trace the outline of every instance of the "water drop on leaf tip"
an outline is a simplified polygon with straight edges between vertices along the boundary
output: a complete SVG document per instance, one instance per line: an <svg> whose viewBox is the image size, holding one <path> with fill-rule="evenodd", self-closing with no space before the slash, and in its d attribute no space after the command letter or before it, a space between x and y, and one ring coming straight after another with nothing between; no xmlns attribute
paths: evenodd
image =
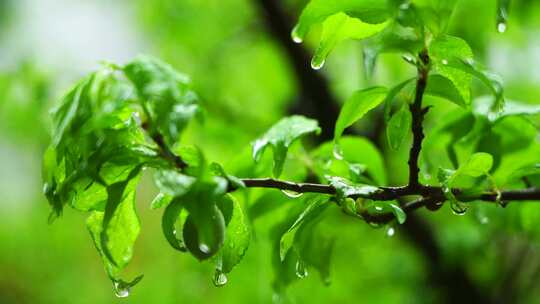
<svg viewBox="0 0 540 304"><path fill-rule="evenodd" d="M497 25L497 31L500 33L504 33L506 31L507 27L506 23L502 22L499 22Z"/></svg>
<svg viewBox="0 0 540 304"><path fill-rule="evenodd" d="M316 70L320 70L324 65L325 64L325 60L313 60L312 59L311 64L312 69Z"/></svg>
<svg viewBox="0 0 540 304"><path fill-rule="evenodd" d="M113 282L113 287L115 295L119 298L124 298L128 297L130 292L130 288L126 286L120 282Z"/></svg>
<svg viewBox="0 0 540 304"><path fill-rule="evenodd" d="M303 261L299 260L296 264L296 275L300 278L302 279L307 277L308 276L308 272L307 267Z"/></svg>
<svg viewBox="0 0 540 304"><path fill-rule="evenodd" d="M218 287L224 286L228 281L227 275L221 272L217 271L214 277L214 285Z"/></svg>

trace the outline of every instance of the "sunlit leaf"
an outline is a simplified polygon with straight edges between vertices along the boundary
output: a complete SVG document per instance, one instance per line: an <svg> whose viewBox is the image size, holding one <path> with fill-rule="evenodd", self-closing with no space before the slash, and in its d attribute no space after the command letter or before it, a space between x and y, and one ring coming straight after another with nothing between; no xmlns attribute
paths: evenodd
<svg viewBox="0 0 540 304"><path fill-rule="evenodd" d="M313 133L319 134L320 130L317 121L300 116L291 116L282 119L268 130L265 134L253 143L253 157L256 162L260 160L267 146L271 146L273 150L274 160L274 166L273 173L275 177L278 177L282 172L288 149L293 142L299 138L308 134Z"/></svg>

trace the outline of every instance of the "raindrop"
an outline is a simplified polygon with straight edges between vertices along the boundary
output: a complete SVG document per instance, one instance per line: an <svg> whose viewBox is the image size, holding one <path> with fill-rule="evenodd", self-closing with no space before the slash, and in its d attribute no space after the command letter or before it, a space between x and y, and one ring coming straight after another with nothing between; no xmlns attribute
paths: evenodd
<svg viewBox="0 0 540 304"><path fill-rule="evenodd" d="M442 61L443 66L444 65L448 65L448 60L444 59Z"/></svg>
<svg viewBox="0 0 540 304"><path fill-rule="evenodd" d="M339 160L343 160L343 151L341 147L337 144L335 144L333 150L333 154L335 158Z"/></svg>
<svg viewBox="0 0 540 304"><path fill-rule="evenodd" d="M414 65L416 65L415 58L413 56L407 55L403 55L402 58L404 60L408 63Z"/></svg>
<svg viewBox="0 0 540 304"><path fill-rule="evenodd" d="M504 33L506 31L507 27L506 23L504 22L499 22L497 25L497 31L500 33Z"/></svg>
<svg viewBox="0 0 540 304"><path fill-rule="evenodd" d="M451 208L454 214L459 215L464 215L467 211L468 210L467 206L461 203L457 202L452 202L451 204Z"/></svg>
<svg viewBox="0 0 540 304"><path fill-rule="evenodd" d="M395 231L394 227L390 226L389 225L386 231L386 236L389 237L390 237L394 236L395 232Z"/></svg>
<svg viewBox="0 0 540 304"><path fill-rule="evenodd" d="M115 282L117 281L113 282L113 289L116 296L120 298L125 298L129 296L130 291L130 287L125 284L122 283L124 282Z"/></svg>
<svg viewBox="0 0 540 304"><path fill-rule="evenodd" d="M216 271L213 282L216 287L221 287L225 285L228 281L227 275L219 271Z"/></svg>
<svg viewBox="0 0 540 304"><path fill-rule="evenodd" d="M210 252L210 248L209 247L207 244L201 243L199 246L199 250L203 253L208 254Z"/></svg>
<svg viewBox="0 0 540 304"><path fill-rule="evenodd" d="M297 198L302 196L304 194L302 193L301 193L289 190L282 190L280 191L288 197L291 198Z"/></svg>
<svg viewBox="0 0 540 304"><path fill-rule="evenodd" d="M489 223L489 219L485 216L481 216L479 220L481 224L487 224Z"/></svg>
<svg viewBox="0 0 540 304"><path fill-rule="evenodd" d="M43 194L48 194L48 191L49 193L51 187L49 183L44 183L43 188Z"/></svg>
<svg viewBox="0 0 540 304"><path fill-rule="evenodd" d="M318 59L315 58L311 61L311 65L312 69L316 70L320 70L324 65L325 64L325 60L323 59Z"/></svg>
<svg viewBox="0 0 540 304"><path fill-rule="evenodd" d="M380 206L375 206L375 210L378 211L383 211L383 208Z"/></svg>
<svg viewBox="0 0 540 304"><path fill-rule="evenodd" d="M291 35L293 42L297 43L298 44L302 43L303 41L302 36L301 38L299 34L298 33L298 32L296 28L292 31Z"/></svg>
<svg viewBox="0 0 540 304"><path fill-rule="evenodd" d="M298 260L296 264L296 276L302 279L307 277L308 276L308 272L307 267L304 261L302 260Z"/></svg>

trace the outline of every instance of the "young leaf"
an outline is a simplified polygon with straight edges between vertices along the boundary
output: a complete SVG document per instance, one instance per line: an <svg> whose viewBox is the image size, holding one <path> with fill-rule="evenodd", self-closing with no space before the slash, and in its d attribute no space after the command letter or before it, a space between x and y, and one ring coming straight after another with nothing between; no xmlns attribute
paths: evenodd
<svg viewBox="0 0 540 304"><path fill-rule="evenodd" d="M472 78L470 73L465 72L461 69L449 65L450 61L457 57L461 59L471 59L473 55L472 51L468 44L462 39L456 37L445 35L447 36L442 36L432 42L428 49L429 55L435 72L439 73L441 76L445 77L451 81L459 92L465 102L466 105L470 104L470 86Z"/></svg>
<svg viewBox="0 0 540 304"><path fill-rule="evenodd" d="M123 71L128 79L133 83L139 96L141 104L151 122L150 126L157 129L164 137L167 144L172 145L177 142L181 133L191 119L197 115L200 116L202 111L198 103L198 96L191 90L189 78L185 75L178 72L171 66L155 58L148 56L140 56L135 59L123 67ZM150 130L152 134L155 130Z"/></svg>
<svg viewBox="0 0 540 304"><path fill-rule="evenodd" d="M394 215L399 224L403 224L406 220L406 213L399 206L394 203L390 202L376 201L368 201L366 204L365 209L370 216L379 216L390 213Z"/></svg>
<svg viewBox="0 0 540 304"><path fill-rule="evenodd" d="M387 124L390 120L390 115L392 108L392 103L393 101L400 92L409 84L413 82L416 78L410 78L400 83L392 88L388 93L384 101L384 115L385 121Z"/></svg>
<svg viewBox="0 0 540 304"><path fill-rule="evenodd" d="M238 201L231 195L226 195L218 200L217 204L225 218L227 225L225 240L224 244L218 254L216 265L216 271L222 274L229 273L242 259L250 243L251 235L248 220ZM225 212L225 210L230 210L230 212Z"/></svg>
<svg viewBox="0 0 540 304"><path fill-rule="evenodd" d="M312 68L319 69L323 66L327 56L338 43L344 40L351 39L360 40L371 36L383 30L387 25L387 23L373 24L363 22L358 19L350 17L344 13L338 13L327 18L323 23L323 29L320 43L312 59L311 64Z"/></svg>
<svg viewBox="0 0 540 304"><path fill-rule="evenodd" d="M346 128L350 126L355 122L360 119L368 112L374 108L382 102L388 93L387 89L383 87L373 87L371 88L365 89L354 92L352 96L346 101L341 110L335 127L334 138L335 143L338 144L342 134Z"/></svg>
<svg viewBox="0 0 540 304"><path fill-rule="evenodd" d="M301 137L311 133L321 133L317 121L296 115L288 117L282 119L269 130L260 138L253 143L253 148L252 153L254 160L259 162L267 146L269 145L273 148L274 162L273 175L278 178L282 171L288 148L296 140Z"/></svg>
<svg viewBox="0 0 540 304"><path fill-rule="evenodd" d="M161 170L156 173L154 178L157 185L161 192L167 195L174 197L179 197L183 195L189 191L191 187L195 184L196 178L179 173L177 170L171 170Z"/></svg>
<svg viewBox="0 0 540 304"><path fill-rule="evenodd" d="M139 220L134 208L135 201L135 187L138 182L138 178L140 171L140 167L136 167L130 172L128 177L123 181L112 184L107 187L107 202L103 216L101 233L100 238L102 251L112 264L123 267L130 261L132 254L132 246L140 230Z"/></svg>
<svg viewBox="0 0 540 304"><path fill-rule="evenodd" d="M407 107L407 104L404 104L399 111L394 114L390 120L387 126L387 136L390 147L394 150L398 150L405 138L410 132L410 126L412 121L412 117L410 112Z"/></svg>
<svg viewBox="0 0 540 304"><path fill-rule="evenodd" d="M461 94L454 85L449 79L440 75L435 74L429 76L428 82L425 92L426 95L430 95L446 99L464 108L467 108L467 103Z"/></svg>
<svg viewBox="0 0 540 304"><path fill-rule="evenodd" d="M326 178L332 186L336 189L338 200L341 200L347 197L352 196L356 196L363 197L371 195L379 191L379 188L371 185L355 184L345 179L346 178L331 176L327 176Z"/></svg>
<svg viewBox="0 0 540 304"><path fill-rule="evenodd" d="M488 173L491 168L493 164L493 157L487 153L479 152L472 155L467 162L458 168L457 174L462 174L467 175L473 177L479 177Z"/></svg>
<svg viewBox="0 0 540 304"><path fill-rule="evenodd" d="M326 20L328 17L338 13L345 13L350 17L356 18L366 23L376 24L384 22L389 15L388 9L386 1L368 0L338 0L330 2L326 0L311 0L307 5L302 12L298 22L291 34L294 41L298 43L302 42L305 36L313 26Z"/></svg>
<svg viewBox="0 0 540 304"><path fill-rule="evenodd" d="M184 252L186 251L185 245L183 239L180 237L182 236L181 232L176 230L175 225L179 218L181 212L184 207L181 199L176 198L171 201L167 206L163 214L162 219L162 230L165 237L168 243L175 249Z"/></svg>
<svg viewBox="0 0 540 304"><path fill-rule="evenodd" d="M503 109L505 100L504 99L504 90L503 86L502 81L499 76L495 74L488 71L483 67L475 61L470 58L452 58L447 61L447 64L450 68L459 70L463 72L463 73L467 73L475 77L487 86L492 93L495 99L491 108L492 112L497 113Z"/></svg>
<svg viewBox="0 0 540 304"><path fill-rule="evenodd" d="M307 206L305 209L298 217L289 229L282 236L280 240L280 257L283 262L289 250L293 247L296 236L297 231L303 226L314 220L325 210L328 205L328 198L319 194L314 196L310 196L306 198Z"/></svg>
<svg viewBox="0 0 540 304"><path fill-rule="evenodd" d="M108 212L93 211L87 220L86 224L96 247L102 258L107 272L111 279L118 279L120 271L124 269L132 258L134 243L140 231L140 225L138 216L135 209L135 193L134 186L136 183L132 181L126 186L127 190L123 194L121 200L117 205L114 212L111 217L105 214Z"/></svg>

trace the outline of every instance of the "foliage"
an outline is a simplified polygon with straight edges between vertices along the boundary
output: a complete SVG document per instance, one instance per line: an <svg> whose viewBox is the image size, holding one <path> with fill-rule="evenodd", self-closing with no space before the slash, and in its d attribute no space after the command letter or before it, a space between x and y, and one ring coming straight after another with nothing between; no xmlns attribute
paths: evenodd
<svg viewBox="0 0 540 304"><path fill-rule="evenodd" d="M316 120L297 115L283 118L252 143L252 161L227 171L218 163L209 163L202 149L184 142L182 135L192 120L204 121L205 107L187 77L156 58L141 56L124 65L107 64L82 80L68 92L53 112L52 140L43 160L44 191L52 208L51 220L61 215L65 206L88 213L87 226L118 296L127 296L130 290L142 277L127 281L120 276L132 259L134 244L140 232L140 223L135 202L136 189L142 173L147 169L154 171L154 181L160 192L151 203L152 209L164 208L161 227L166 240L176 250L190 254L201 261L210 260L215 264L214 284L221 287L228 281L227 275L242 259L250 243L254 219L271 210L248 197L249 209L237 199L238 194L253 195L260 188L278 188L297 202L273 228L273 264L276 276L274 287L278 299L285 299L287 285L308 275L310 268L316 269L325 283L329 282L331 256L339 234L323 225L334 203L347 215L375 226L405 224L408 215L420 207L436 210L447 200L456 214L464 214L471 201L495 202L504 205L509 201L540 200L537 183L522 190L522 180L537 181L540 158L536 125L528 117L539 113L538 107L521 102L506 100L500 79L474 60L473 52L465 40L448 34L448 26L456 1L312 1L308 3L291 35L295 42L301 42L316 24L322 25L321 40L312 60L312 68L320 69L335 46L346 39L365 40L364 65L369 75L379 54L395 51L417 70L417 75L390 88L378 86L357 90L345 102L336 122L333 139L307 152L299 138L310 139L321 131ZM379 150L359 136L342 136L345 131L383 103L387 142L391 149L399 150L413 134L409 160L410 180L403 186L389 186ZM443 119L423 143L423 121L430 108L422 105L424 96L433 96L456 105L454 118ZM485 84L493 96L478 96L471 91L473 77ZM498 24L506 24L508 5L503 2L498 11ZM273 165L263 155L268 145L273 151ZM295 182L259 177L271 171L275 178L282 176ZM445 146L444 155L435 157L433 149ZM530 217L525 213L522 220L531 228ZM402 202L407 196L415 196L416 200ZM421 169L425 177L411 174ZM419 153L424 162L419 169ZM400 93L413 90L413 95Z"/></svg>

